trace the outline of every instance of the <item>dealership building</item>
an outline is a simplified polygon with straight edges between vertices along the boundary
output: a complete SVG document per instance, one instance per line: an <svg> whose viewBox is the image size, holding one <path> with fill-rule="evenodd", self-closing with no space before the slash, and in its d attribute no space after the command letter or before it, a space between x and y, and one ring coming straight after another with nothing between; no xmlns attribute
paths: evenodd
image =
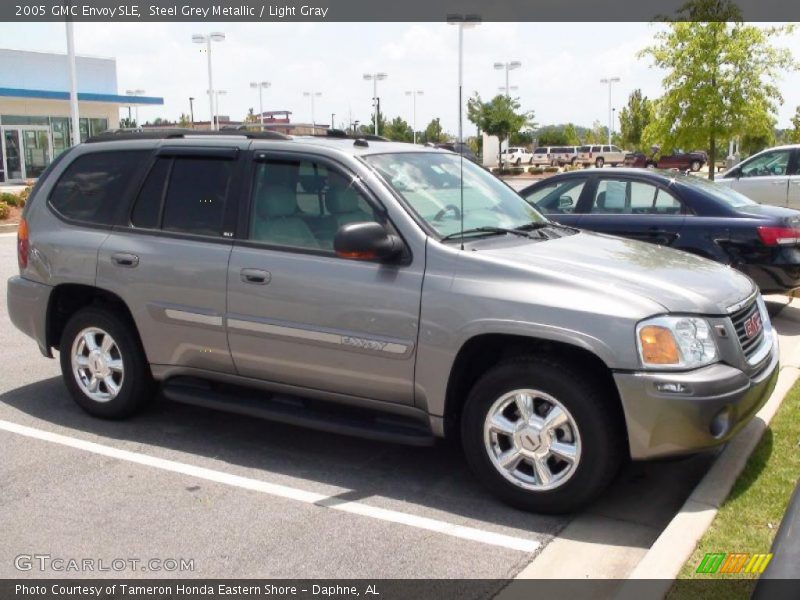
<svg viewBox="0 0 800 600"><path fill-rule="evenodd" d="M0 182L18 182L37 178L55 156L70 146L71 133L68 60L67 55L14 50L0 49ZM119 95L117 88L116 60L112 58L100 58L77 56L76 61L80 137L82 141L107 129L119 127L119 109L138 106L163 105L163 98L138 95Z"/></svg>

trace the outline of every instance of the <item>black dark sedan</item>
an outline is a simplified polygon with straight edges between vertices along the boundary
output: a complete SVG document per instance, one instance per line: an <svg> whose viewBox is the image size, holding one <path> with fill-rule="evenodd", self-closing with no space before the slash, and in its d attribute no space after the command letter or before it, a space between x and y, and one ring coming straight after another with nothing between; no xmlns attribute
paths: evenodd
<svg viewBox="0 0 800 600"><path fill-rule="evenodd" d="M580 228L668 246L730 265L752 277L764 293L784 292L800 287L800 211L758 204L738 192L698 177L658 170L614 169L571 172L554 176L538 182L518 192L552 220Z"/></svg>

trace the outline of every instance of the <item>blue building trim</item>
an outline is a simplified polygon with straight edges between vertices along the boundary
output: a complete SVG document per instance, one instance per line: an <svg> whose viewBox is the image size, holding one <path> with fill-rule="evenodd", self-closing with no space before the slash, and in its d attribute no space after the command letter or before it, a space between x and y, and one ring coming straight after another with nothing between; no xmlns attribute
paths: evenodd
<svg viewBox="0 0 800 600"><path fill-rule="evenodd" d="M163 105L165 100L161 97L139 96L78 92L78 100L86 102L98 102L113 103L127 106L132 104L147 105ZM6 97L29 98L68 101L70 96L69 92L63 91L37 90L14 88L4 88L0 87L0 97Z"/></svg>

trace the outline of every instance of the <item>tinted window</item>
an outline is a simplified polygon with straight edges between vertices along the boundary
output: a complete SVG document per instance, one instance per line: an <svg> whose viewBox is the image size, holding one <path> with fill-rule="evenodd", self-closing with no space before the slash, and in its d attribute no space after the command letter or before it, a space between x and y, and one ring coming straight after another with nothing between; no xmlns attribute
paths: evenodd
<svg viewBox="0 0 800 600"><path fill-rule="evenodd" d="M665 215L681 213L681 204L673 195L651 184L637 181L631 181L604 179L598 183L591 209L592 214L658 214Z"/></svg>
<svg viewBox="0 0 800 600"><path fill-rule="evenodd" d="M609 152L611 151L611 147L609 146L602 146L602 151L605 152Z"/></svg>
<svg viewBox="0 0 800 600"><path fill-rule="evenodd" d="M55 186L50 196L49 202L55 210L65 217L91 223L108 225L112 223L117 210L124 199L124 193L137 169L148 154L148 151L116 151L110 152L86 154L79 157L68 167Z"/></svg>
<svg viewBox="0 0 800 600"><path fill-rule="evenodd" d="M274 161L258 162L253 185L253 197L249 234L250 239L280 246L329 250L333 250L333 240L338 229L345 224L375 220L374 211L368 202L353 185L352 180L322 165L309 161Z"/></svg>
<svg viewBox="0 0 800 600"><path fill-rule="evenodd" d="M786 175L788 167L790 155L790 150L778 150L776 151L766 152L744 163L741 168L741 177L768 176L776 176Z"/></svg>
<svg viewBox="0 0 800 600"><path fill-rule="evenodd" d="M545 148L537 148L534 153L537 154L547 154L547 149Z"/></svg>
<svg viewBox="0 0 800 600"><path fill-rule="evenodd" d="M574 179L564 182L558 182L543 186L532 193L526 196L527 201L532 203L542 212L546 214L571 214L574 212L586 181L582 179L578 180Z"/></svg>
<svg viewBox="0 0 800 600"><path fill-rule="evenodd" d="M586 145L582 146L581 145L578 149L578 152L586 153L590 152L590 146Z"/></svg>
<svg viewBox="0 0 800 600"><path fill-rule="evenodd" d="M221 235L225 202L235 162L219 159L178 157L174 159L166 196L163 219L163 229L176 232L216 236Z"/></svg>
<svg viewBox="0 0 800 600"><path fill-rule="evenodd" d="M158 228L161 208L164 191L171 160L162 158L157 161L150 171L138 196L131 217L131 224L138 228Z"/></svg>

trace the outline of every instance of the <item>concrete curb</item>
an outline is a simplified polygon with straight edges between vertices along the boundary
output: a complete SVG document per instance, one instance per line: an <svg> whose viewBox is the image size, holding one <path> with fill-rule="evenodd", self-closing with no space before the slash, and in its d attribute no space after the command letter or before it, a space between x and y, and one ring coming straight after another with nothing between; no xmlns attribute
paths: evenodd
<svg viewBox="0 0 800 600"><path fill-rule="evenodd" d="M0 233L3 233L16 232L18 227L18 223L14 222L16 223L10 223L0 224Z"/></svg>
<svg viewBox="0 0 800 600"><path fill-rule="evenodd" d="M721 505L728 496L734 484L774 415L800 374L800 344L785 359L773 395L756 416L725 448L706 475L695 488L678 513L664 530L630 575L629 580L646 579L659 580L653 582L653 597L664 598L683 566L694 551L699 541L713 521ZM616 598L636 598L641 589L631 582L622 586Z"/></svg>

